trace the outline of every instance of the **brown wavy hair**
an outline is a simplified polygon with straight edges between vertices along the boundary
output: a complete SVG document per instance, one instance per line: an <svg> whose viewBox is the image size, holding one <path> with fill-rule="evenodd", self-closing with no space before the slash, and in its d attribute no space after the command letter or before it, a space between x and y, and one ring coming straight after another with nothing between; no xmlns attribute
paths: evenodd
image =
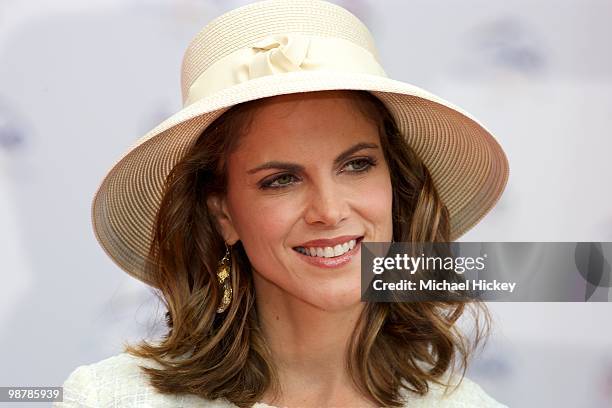
<svg viewBox="0 0 612 408"><path fill-rule="evenodd" d="M163 394L194 394L207 399L224 398L241 407L247 407L259 401L268 388L278 393L279 381L268 346L260 329L255 301L255 292L249 260L239 240L231 249L232 302L224 314L215 313L223 294L217 282L216 268L226 249L224 241L206 204L208 195L226 193L226 158L238 147L240 139L252 121L254 109L263 104L261 99L233 106L216 119L201 135L188 152L172 170L166 181L165 190L157 216L149 256L153 262L147 272L156 286L155 293L167 308L166 318L167 332L159 343L149 343L145 340L135 346L126 344L125 351L135 356L151 359L162 365L160 369L143 367L151 385ZM490 316L483 302L448 301L428 302L367 303L357 323L347 352L348 370L356 387L365 397L379 405L396 407L403 405L402 391L408 390L420 395L427 394L430 382L449 386L443 374L461 369L463 378L470 358L489 333ZM400 133L392 116L379 99L364 91L343 91L361 112L377 124L382 148L389 170L393 192L392 212L394 242L450 242L449 212L441 201L428 170ZM469 309L472 313L473 330L468 336L457 328L458 319Z"/></svg>

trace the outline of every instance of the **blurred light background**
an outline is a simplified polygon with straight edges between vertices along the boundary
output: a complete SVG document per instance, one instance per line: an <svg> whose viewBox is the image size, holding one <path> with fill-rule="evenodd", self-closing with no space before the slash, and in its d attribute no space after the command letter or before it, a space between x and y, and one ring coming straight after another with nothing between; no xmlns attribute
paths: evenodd
<svg viewBox="0 0 612 408"><path fill-rule="evenodd" d="M74 368L120 353L122 342L156 334L156 321L163 312L147 287L118 269L99 247L92 233L89 217L91 199L104 174L131 143L181 107L179 77L182 54L192 36L212 18L247 1L182 0L26 0L0 0L0 332L0 385L60 385ZM461 239L467 241L612 241L611 175L612 130L612 3L608 0L500 1L336 0L364 20L373 33L388 75L424 88L471 112L495 135L507 153L511 167L510 181L500 202L483 221ZM494 334L468 374L497 399L512 407L612 407L612 305L608 303L489 303L495 319Z"/></svg>

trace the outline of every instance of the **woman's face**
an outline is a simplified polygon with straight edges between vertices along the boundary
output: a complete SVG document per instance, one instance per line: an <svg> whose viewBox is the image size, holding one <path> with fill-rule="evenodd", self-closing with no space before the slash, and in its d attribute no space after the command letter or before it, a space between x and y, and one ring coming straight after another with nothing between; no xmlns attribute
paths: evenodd
<svg viewBox="0 0 612 408"><path fill-rule="evenodd" d="M364 116L344 92L320 92L272 97L255 110L251 125L240 139L238 149L230 155L228 162L228 188L226 197L209 199L209 207L216 214L226 241L230 243L241 240L251 263L258 297L281 296L284 300L304 302L324 310L341 310L360 303L360 275L361 239L368 241L392 241L392 188L376 125Z"/></svg>

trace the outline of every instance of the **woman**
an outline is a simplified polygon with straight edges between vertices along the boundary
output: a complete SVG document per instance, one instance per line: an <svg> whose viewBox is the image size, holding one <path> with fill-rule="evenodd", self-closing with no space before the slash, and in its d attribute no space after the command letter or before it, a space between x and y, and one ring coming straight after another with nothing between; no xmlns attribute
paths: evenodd
<svg viewBox="0 0 612 408"><path fill-rule="evenodd" d="M98 189L92 208L95 234L110 257L125 271L154 287L167 308L168 334L160 341L128 346L125 353L76 369L64 383L64 406L248 407L501 406L463 375L470 355L485 332L478 331L471 345L454 324L470 305L463 302L360 303L360 254L362 242L446 242L456 239L481 219L500 197L508 176L507 160L494 138L470 115L419 88L388 79L378 62L368 29L348 11L327 2L306 0L273 0L250 4L219 17L202 30L187 49L183 65L183 109L146 135L115 164Z"/></svg>

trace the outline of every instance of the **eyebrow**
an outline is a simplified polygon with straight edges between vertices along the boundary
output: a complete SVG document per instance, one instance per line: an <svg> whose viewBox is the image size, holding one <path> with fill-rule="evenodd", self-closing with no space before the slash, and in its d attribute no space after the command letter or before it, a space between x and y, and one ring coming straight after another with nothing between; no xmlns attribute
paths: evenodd
<svg viewBox="0 0 612 408"><path fill-rule="evenodd" d="M304 171L304 166L295 163L278 161L269 161L252 169L248 170L247 174L253 174L259 171L269 169L281 169L296 172L300 172ZM377 149L379 148L378 144L361 142L361 143L356 144L343 152L333 161L336 166L356 152L365 149Z"/></svg>

